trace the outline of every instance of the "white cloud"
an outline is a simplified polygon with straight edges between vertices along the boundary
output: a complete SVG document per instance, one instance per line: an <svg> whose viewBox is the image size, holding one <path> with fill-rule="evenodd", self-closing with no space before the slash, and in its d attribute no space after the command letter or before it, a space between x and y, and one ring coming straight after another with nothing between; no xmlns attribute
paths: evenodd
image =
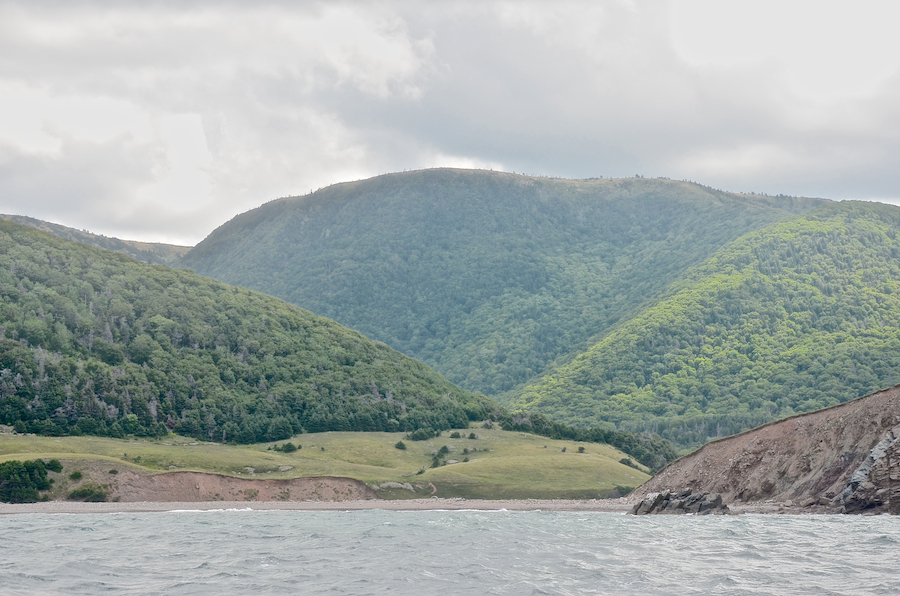
<svg viewBox="0 0 900 596"><path fill-rule="evenodd" d="M891 30L900 10L894 2L781 2L727 3L697 0L606 2L261 2L135 3L0 2L0 211L15 211L109 234L192 243L232 216L273 198L389 171L439 166L480 167L565 176L646 174L695 179L724 188L853 198L900 198L895 160L900 141L900 39Z"/></svg>

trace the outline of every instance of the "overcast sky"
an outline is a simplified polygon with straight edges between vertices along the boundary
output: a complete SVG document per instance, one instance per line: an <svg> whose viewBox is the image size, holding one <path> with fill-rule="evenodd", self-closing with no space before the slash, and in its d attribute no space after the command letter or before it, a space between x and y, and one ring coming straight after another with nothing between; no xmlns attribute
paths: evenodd
<svg viewBox="0 0 900 596"><path fill-rule="evenodd" d="M727 190L900 202L900 1L741 1L714 0L550 2L326 2L0 2L0 213L18 213L124 238L193 244L233 216L272 199L380 173L439 166L471 167L568 177L645 175L689 179Z"/></svg>

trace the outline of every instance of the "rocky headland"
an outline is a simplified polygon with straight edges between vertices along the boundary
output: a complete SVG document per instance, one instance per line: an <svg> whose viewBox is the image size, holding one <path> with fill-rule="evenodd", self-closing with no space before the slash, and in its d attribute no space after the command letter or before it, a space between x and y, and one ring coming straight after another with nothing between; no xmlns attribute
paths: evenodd
<svg viewBox="0 0 900 596"><path fill-rule="evenodd" d="M714 441L669 465L629 496L635 513L642 507L652 512L694 512L675 504L693 495L705 495L738 511L826 512L841 513L900 513L900 385L835 406L774 422L734 436Z"/></svg>

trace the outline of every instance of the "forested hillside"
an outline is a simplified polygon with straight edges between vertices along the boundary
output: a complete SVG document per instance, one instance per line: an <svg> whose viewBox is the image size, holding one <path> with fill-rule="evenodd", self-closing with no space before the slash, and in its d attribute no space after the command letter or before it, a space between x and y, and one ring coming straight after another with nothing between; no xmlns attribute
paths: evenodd
<svg viewBox="0 0 900 596"><path fill-rule="evenodd" d="M628 317L693 266L735 238L823 202L819 200L736 195L688 183L660 179L560 180L484 171L441 169L387 175L359 182L334 185L307 196L274 201L231 220L188 253L181 263L205 275L269 293L351 327L429 364L464 388L499 396L540 374L554 359L589 348L593 339Z"/></svg>
<svg viewBox="0 0 900 596"><path fill-rule="evenodd" d="M268 296L165 267L140 263L122 255L63 240L7 221L0 221L0 422L39 434L159 435L170 430L206 439L242 442L283 439L303 430L405 430L467 426L469 419L484 419L499 409L490 401L455 387L426 366L342 326Z"/></svg>
<svg viewBox="0 0 900 596"><path fill-rule="evenodd" d="M582 425L612 423L621 429L656 431L682 446L697 445L711 437L729 435L773 419L842 402L900 382L900 208L882 204L845 202L821 206L795 219L747 235L723 249L670 289L670 296L619 327L586 352L528 386L510 406L547 414L556 420Z"/></svg>
<svg viewBox="0 0 900 596"><path fill-rule="evenodd" d="M0 214L0 218L43 231L47 232L58 237L125 254L137 260L159 264L174 266L187 252L191 247L160 243L149 243L104 236L21 215L8 215Z"/></svg>

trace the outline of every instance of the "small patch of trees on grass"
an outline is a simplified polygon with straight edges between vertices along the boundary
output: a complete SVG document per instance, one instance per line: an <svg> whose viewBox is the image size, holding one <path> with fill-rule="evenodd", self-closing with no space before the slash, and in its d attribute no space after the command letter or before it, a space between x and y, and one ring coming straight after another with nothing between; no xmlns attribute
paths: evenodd
<svg viewBox="0 0 900 596"><path fill-rule="evenodd" d="M41 459L26 461L9 461L0 463L0 502L11 503L25 503L46 500L46 496L42 497L39 493L50 488L52 481L48 476L47 471L61 472L62 467L58 460L51 460L46 463Z"/></svg>

